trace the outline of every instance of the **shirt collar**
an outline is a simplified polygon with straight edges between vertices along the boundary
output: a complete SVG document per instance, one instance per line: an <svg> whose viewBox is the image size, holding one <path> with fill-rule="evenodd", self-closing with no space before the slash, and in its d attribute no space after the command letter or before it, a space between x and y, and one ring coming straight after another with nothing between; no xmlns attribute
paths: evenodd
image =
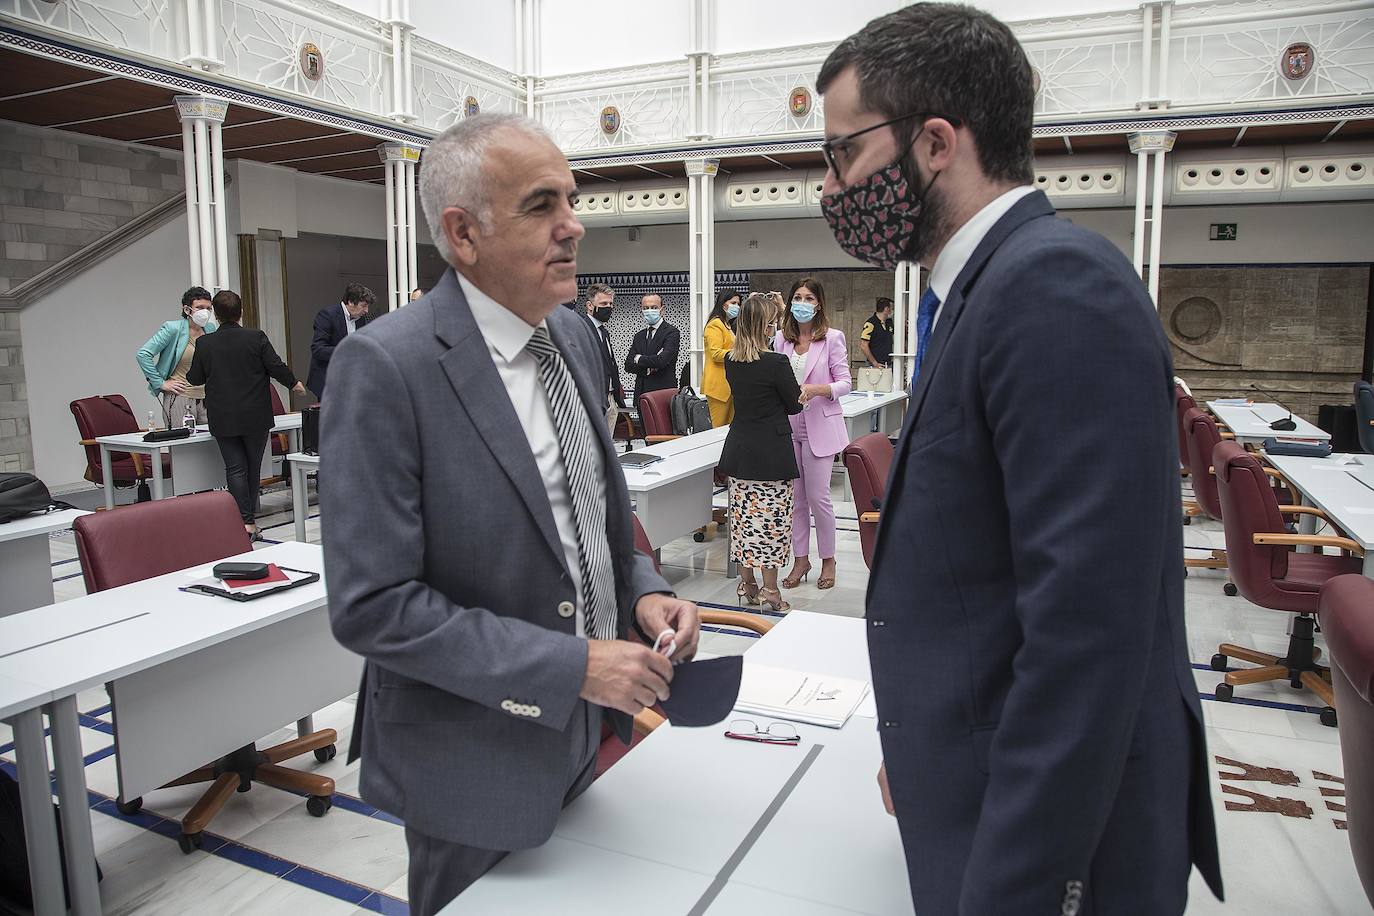
<svg viewBox="0 0 1374 916"><path fill-rule="evenodd" d="M356 322L352 315L350 315L344 303L341 300L340 305L343 312L346 322L351 323Z"/></svg>
<svg viewBox="0 0 1374 916"><path fill-rule="evenodd" d="M535 329L514 313L481 291L465 277L458 273L458 280L477 326L489 348L494 351L507 363L512 362L524 349L533 335ZM542 320L539 326L545 326Z"/></svg>
<svg viewBox="0 0 1374 916"><path fill-rule="evenodd" d="M1022 185L1008 191L987 204L957 230L946 244L930 272L929 288L933 290L941 303L947 300L953 284L983 239L996 223L1021 199L1035 190L1031 185Z"/></svg>

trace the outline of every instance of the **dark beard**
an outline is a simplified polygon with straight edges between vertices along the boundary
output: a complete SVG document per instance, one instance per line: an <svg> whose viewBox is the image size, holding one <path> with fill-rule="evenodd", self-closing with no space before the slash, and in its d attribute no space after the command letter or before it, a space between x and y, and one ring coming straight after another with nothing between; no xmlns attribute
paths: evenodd
<svg viewBox="0 0 1374 916"><path fill-rule="evenodd" d="M903 169L908 174L911 185L921 195L921 206L913 221L913 230L904 259L930 268L934 265L925 263L927 256L944 245L953 234L946 200L940 190L935 187L939 176L939 172L926 183L921 182L922 177L912 155L908 154L903 163Z"/></svg>

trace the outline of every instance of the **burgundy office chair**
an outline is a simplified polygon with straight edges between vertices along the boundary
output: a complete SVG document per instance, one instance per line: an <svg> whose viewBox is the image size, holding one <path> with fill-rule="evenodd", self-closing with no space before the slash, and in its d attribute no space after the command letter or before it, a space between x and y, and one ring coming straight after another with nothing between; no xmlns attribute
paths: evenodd
<svg viewBox="0 0 1374 916"><path fill-rule="evenodd" d="M669 441L682 436L675 434L671 414L671 400L679 392L674 389L662 389L641 395L639 409L644 438L646 445ZM727 525L726 510L712 509L712 523L719 527ZM728 482L725 476L718 469L713 472L713 482L717 487L726 486ZM705 527L694 532L693 539L699 543L704 542L706 535Z"/></svg>
<svg viewBox="0 0 1374 916"><path fill-rule="evenodd" d="M93 593L248 552L252 547L232 496L221 490L132 505L78 518L72 525L87 591ZM336 756L336 730L324 729L260 751L252 743L163 787L209 782L213 783L182 819L181 851L188 853L201 845L202 833L235 791L248 791L256 781L290 792L308 796L307 811L320 817L331 808L335 784L332 778L285 768L278 763L312 751L321 763ZM116 801L120 811L128 816L141 810L142 798ZM221 608L228 614L234 611L231 601Z"/></svg>
<svg viewBox="0 0 1374 916"><path fill-rule="evenodd" d="M1230 701L1235 686L1286 679L1296 688L1308 687L1327 705L1321 714L1322 723L1335 727L1337 717L1328 669L1316 663L1320 653L1312 641L1321 585L1338 575L1360 572L1361 561L1353 556L1294 552L1294 546L1335 547L1349 554L1363 555L1359 545L1348 538L1293 534L1286 530L1283 514L1311 514L1326 520L1320 509L1298 506L1279 506L1259 460L1234 442L1220 442L1213 452L1230 574L1243 597L1260 606L1296 614L1286 655L1282 658L1235 645L1221 644L1210 665L1216 671L1226 670L1228 658L1238 658L1263 667L1229 671L1214 693L1219 701Z"/></svg>
<svg viewBox="0 0 1374 916"><path fill-rule="evenodd" d="M1176 416L1179 439L1180 462L1183 476L1189 476L1189 460L1184 418L1187 411L1191 409L1197 409L1196 401L1192 396L1186 393L1182 386L1175 384L1175 396Z"/></svg>
<svg viewBox="0 0 1374 916"><path fill-rule="evenodd" d="M1216 445L1222 441L1215 423L1210 416L1196 407L1185 410L1181 427L1184 437L1185 455L1193 488L1194 501L1184 503L1186 515L1204 514L1215 520L1222 520L1222 509L1219 501L1216 478L1211 469L1211 456ZM1207 557L1184 557L1185 568L1225 569L1227 565L1225 550L1211 550ZM1223 587L1229 597L1237 594L1236 586L1228 581Z"/></svg>
<svg viewBox="0 0 1374 916"><path fill-rule="evenodd" d="M70 402L69 407L74 417L87 460L85 479L97 485L104 486L106 470L101 464L101 449L96 441L97 437L142 432L139 421L125 398L120 393L78 399ZM148 455L124 452L111 452L109 473L115 488L125 488L137 485L139 501L146 501L151 498L147 484L152 472ZM171 477L171 456L165 453L160 456L163 478Z"/></svg>
<svg viewBox="0 0 1374 916"><path fill-rule="evenodd" d="M872 433L854 440L843 450L843 461L846 468L858 515L862 554L870 569L885 489L894 452L892 444L886 434Z"/></svg>
<svg viewBox="0 0 1374 916"><path fill-rule="evenodd" d="M1331 672L1342 722L1340 741L1345 777L1345 804L1347 833L1357 870L1369 901L1374 905L1374 581L1362 575L1346 575L1331 579L1322 587L1319 605L1319 614L1331 654Z"/></svg>

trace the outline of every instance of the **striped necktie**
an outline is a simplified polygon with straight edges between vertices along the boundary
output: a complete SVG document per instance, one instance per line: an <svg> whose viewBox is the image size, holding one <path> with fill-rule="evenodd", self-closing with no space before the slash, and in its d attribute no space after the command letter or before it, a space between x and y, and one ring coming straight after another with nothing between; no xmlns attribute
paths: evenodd
<svg viewBox="0 0 1374 916"><path fill-rule="evenodd" d="M913 371L911 378L911 389L914 393L924 357L930 338L936 313L940 304L940 300L932 288L928 287L918 302L916 330L917 337Z"/></svg>
<svg viewBox="0 0 1374 916"><path fill-rule="evenodd" d="M617 634L617 608L614 573L607 536L606 503L603 483L596 472L595 451L599 446L586 409L580 400L574 379L559 351L552 342L547 328L537 327L526 348L536 359L542 384L547 394L570 493L578 551L586 632L590 638L615 639Z"/></svg>

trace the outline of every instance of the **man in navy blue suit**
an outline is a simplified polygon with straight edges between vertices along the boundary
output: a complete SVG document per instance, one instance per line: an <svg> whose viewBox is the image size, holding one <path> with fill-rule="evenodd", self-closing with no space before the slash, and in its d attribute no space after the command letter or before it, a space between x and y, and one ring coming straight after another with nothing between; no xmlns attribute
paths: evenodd
<svg viewBox="0 0 1374 916"><path fill-rule="evenodd" d="M1182 913L1193 863L1219 898L1222 894L1202 718L1184 635L1180 508L1170 352L1153 305L1130 263L1104 238L1057 218L1045 195L1032 189L1033 71L1007 26L967 5L918 4L880 18L838 45L821 70L816 88L825 96L825 215L844 251L882 268L913 260L931 270L918 312L913 391L883 503L866 604L870 654L885 763L878 782L900 825L916 912L975 914Z"/></svg>
<svg viewBox="0 0 1374 916"><path fill-rule="evenodd" d="M328 366L336 347L350 334L366 325L370 307L375 301L375 294L368 287L355 283L348 283L340 303L322 308L315 316L311 346L311 359L307 386L318 398L322 399L327 379Z"/></svg>

